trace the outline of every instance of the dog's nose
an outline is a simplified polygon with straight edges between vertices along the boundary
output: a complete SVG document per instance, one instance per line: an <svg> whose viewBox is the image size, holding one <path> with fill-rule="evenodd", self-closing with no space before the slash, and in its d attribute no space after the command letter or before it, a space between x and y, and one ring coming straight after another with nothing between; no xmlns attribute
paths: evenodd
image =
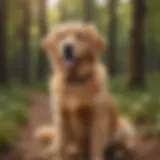
<svg viewBox="0 0 160 160"><path fill-rule="evenodd" d="M64 55L66 59L69 59L73 57L73 46L69 44L68 44L64 46Z"/></svg>

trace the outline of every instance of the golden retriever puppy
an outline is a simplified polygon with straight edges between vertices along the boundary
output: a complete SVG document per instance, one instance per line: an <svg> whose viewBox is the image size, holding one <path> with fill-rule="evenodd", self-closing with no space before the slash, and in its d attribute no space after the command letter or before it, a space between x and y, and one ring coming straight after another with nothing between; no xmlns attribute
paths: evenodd
<svg viewBox="0 0 160 160"><path fill-rule="evenodd" d="M51 106L55 130L55 136L53 144L54 148L53 152L55 153L54 160L71 160L70 153L66 148L76 148L77 155L78 159L83 160L89 156L91 160L103 160L105 147L110 143L111 136L116 132L119 125L119 118L116 110L114 106L110 104L110 99L107 87L107 77L105 68L100 61L99 52L104 48L104 40L93 25L81 23L64 23L66 24L61 24L55 27L54 31L44 38L42 44L48 55L54 73L51 78L50 88L51 94ZM69 147L71 143L74 147Z"/></svg>

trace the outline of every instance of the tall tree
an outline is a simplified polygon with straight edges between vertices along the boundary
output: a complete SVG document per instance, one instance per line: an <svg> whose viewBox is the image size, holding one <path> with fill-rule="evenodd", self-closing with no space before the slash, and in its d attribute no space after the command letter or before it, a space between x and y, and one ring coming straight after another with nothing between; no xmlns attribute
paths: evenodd
<svg viewBox="0 0 160 160"><path fill-rule="evenodd" d="M16 79L16 80L20 80L21 66L21 50L19 43L20 45L21 39L21 20L22 22L21 13L22 15L21 6L21 0L15 0L13 1L8 1L8 27L7 31L8 37L7 42L10 47L9 46L9 50L13 52L10 52L9 51L9 56L7 61L9 65L8 66L8 72L9 76ZM16 16L16 20L15 18Z"/></svg>
<svg viewBox="0 0 160 160"><path fill-rule="evenodd" d="M40 37L42 37L46 34L47 30L47 22L46 17L47 19L46 12L46 0L40 0L39 3L39 17L38 15L39 23ZM47 58L46 58L45 54L44 54L42 49L40 49L39 61L38 68L38 79L40 80L44 80L47 72L48 68Z"/></svg>
<svg viewBox="0 0 160 160"><path fill-rule="evenodd" d="M7 26L6 27L7 19L7 4L6 0L1 0L0 3L0 83L4 84L5 83L8 81L7 67L6 60L7 62L6 57L7 54L6 51L7 53L6 48L6 36L7 36L6 32Z"/></svg>
<svg viewBox="0 0 160 160"><path fill-rule="evenodd" d="M21 34L22 38L21 36L22 44L22 54L21 52L22 60L21 77L23 82L26 83L28 83L30 79L30 73L29 75L30 71L29 69L30 55L29 57L30 49L30 30L31 18L30 20L31 16L31 11L30 0L21 0L22 5L22 9L23 15L22 13L23 18Z"/></svg>
<svg viewBox="0 0 160 160"><path fill-rule="evenodd" d="M92 16L93 10L93 2L94 4L93 0L83 0L84 10L84 21L89 22L93 20L93 14Z"/></svg>
<svg viewBox="0 0 160 160"><path fill-rule="evenodd" d="M144 87L144 55L145 57L144 48L144 39L143 41L144 35L144 25L145 15L146 11L145 0L132 0L133 11L132 18L132 24L130 41L130 45L129 62L129 72L128 87L133 88L140 88Z"/></svg>
<svg viewBox="0 0 160 160"><path fill-rule="evenodd" d="M107 56L108 62L107 60L108 67L108 71L111 76L114 76L116 72L116 42L117 44L116 40L117 24L117 16L116 12L117 6L117 0L109 0L107 5L108 5L109 18L109 22L108 35L109 33L108 40L109 41L108 46Z"/></svg>

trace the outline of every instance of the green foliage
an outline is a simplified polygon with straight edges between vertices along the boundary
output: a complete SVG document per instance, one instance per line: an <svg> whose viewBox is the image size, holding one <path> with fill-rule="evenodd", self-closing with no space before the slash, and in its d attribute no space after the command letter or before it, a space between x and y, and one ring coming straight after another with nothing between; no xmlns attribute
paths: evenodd
<svg viewBox="0 0 160 160"><path fill-rule="evenodd" d="M12 143L13 138L17 137L18 127L21 125L27 122L27 109L26 105L27 105L26 93L26 89L23 88L25 87L19 86L14 86L12 87L0 87L1 88L0 91L0 145L6 146Z"/></svg>
<svg viewBox="0 0 160 160"><path fill-rule="evenodd" d="M148 77L147 86L145 90L130 90L125 87L125 76L123 77L119 77L112 80L111 80L110 84L110 88L116 103L120 112L129 117L139 126L139 125L144 127L147 126L153 126L157 129L159 129L160 121L160 84L159 86L160 78L160 74L153 74L149 76Z"/></svg>

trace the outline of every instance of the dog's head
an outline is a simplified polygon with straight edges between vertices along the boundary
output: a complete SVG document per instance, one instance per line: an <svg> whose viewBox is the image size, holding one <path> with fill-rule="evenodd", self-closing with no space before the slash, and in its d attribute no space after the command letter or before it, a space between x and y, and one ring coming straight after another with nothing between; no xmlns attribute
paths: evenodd
<svg viewBox="0 0 160 160"><path fill-rule="evenodd" d="M79 62L84 60L89 54L93 56L95 56L104 46L104 40L97 31L95 26L90 24L78 23L67 23L65 24L61 24L55 27L52 33L45 37L42 41L42 47L49 53L51 60L53 56L53 58L60 66L68 70L73 69Z"/></svg>

